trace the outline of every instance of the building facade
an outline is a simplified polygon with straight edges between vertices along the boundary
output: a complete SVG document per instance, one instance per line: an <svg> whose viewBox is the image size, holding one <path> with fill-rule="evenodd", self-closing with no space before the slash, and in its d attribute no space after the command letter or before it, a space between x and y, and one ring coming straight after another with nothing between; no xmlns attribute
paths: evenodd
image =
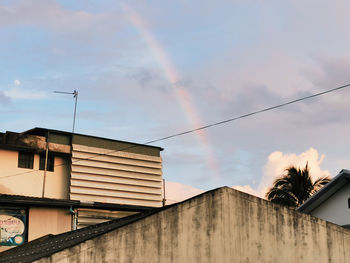
<svg viewBox="0 0 350 263"><path fill-rule="evenodd" d="M0 192L5 198L0 207L1 244L7 246L29 240L33 239L45 234L55 234L66 231L105 221L113 218L125 216L150 207L162 207L163 200L162 160L160 154L163 148L97 137L41 128L36 128L20 133L8 132L0 134ZM30 205L23 206L19 203L13 203L5 196L12 196L14 200L19 196L30 198L39 198L40 206ZM53 226L44 231L33 231L35 223L43 226L47 220L53 221L70 222L61 227ZM66 203L62 206L51 206L54 202L40 202L52 199ZM70 205L69 201L77 201L79 205ZM8 231L13 232L10 237ZM14 242L17 234L17 242ZM94 204L105 204L99 206Z"/></svg>

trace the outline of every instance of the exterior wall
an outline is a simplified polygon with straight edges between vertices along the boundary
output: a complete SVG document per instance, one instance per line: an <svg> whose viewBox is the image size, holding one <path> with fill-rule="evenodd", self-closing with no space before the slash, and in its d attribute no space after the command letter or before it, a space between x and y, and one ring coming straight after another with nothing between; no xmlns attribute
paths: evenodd
<svg viewBox="0 0 350 263"><path fill-rule="evenodd" d="M132 215L137 213L138 212L120 211L112 211L108 210L92 209L80 208L76 210L77 216L77 229L83 228L88 226L97 224L112 220L113 219L121 218Z"/></svg>
<svg viewBox="0 0 350 263"><path fill-rule="evenodd" d="M350 210L348 204L348 198L350 198L350 184L346 184L328 199L310 213L310 214L314 216L331 222L340 225L350 225Z"/></svg>
<svg viewBox="0 0 350 263"><path fill-rule="evenodd" d="M72 138L72 144L88 146L89 147L94 147L98 148L114 150L119 151L121 148L123 152L135 153L143 155L160 157L161 148L157 147L149 146L141 144L137 144L123 141L120 141L104 138L79 134L74 134Z"/></svg>
<svg viewBox="0 0 350 263"><path fill-rule="evenodd" d="M161 157L124 152L117 152L113 150L79 145L73 144L72 161L72 168L70 186L70 200L91 201L132 205L162 207L162 161Z"/></svg>
<svg viewBox="0 0 350 263"><path fill-rule="evenodd" d="M199 262L318 262L350 262L350 231L312 216L297 212L289 208L280 206L229 188L221 188L168 208L160 212L85 242L52 255L51 257L42 259L36 262Z"/></svg>
<svg viewBox="0 0 350 263"><path fill-rule="evenodd" d="M39 154L34 154L34 164L33 169L18 168L18 151L4 150L0 149L0 194L21 195L38 197L42 197L43 177L45 171L39 170ZM63 157L55 157L55 165L54 172L47 171L45 187L45 197L63 199L68 199L69 169L68 170L69 165L56 166L67 162ZM9 176L11 175L17 175L15 176Z"/></svg>
<svg viewBox="0 0 350 263"><path fill-rule="evenodd" d="M38 208L32 207L29 209L28 224L28 241L30 241L48 234L57 234L65 232L72 230L72 217L68 209L52 208Z"/></svg>

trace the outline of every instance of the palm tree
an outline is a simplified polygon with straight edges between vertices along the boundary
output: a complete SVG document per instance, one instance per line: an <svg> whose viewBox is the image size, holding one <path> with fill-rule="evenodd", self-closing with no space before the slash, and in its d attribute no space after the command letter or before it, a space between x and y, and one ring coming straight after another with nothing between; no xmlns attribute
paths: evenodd
<svg viewBox="0 0 350 263"><path fill-rule="evenodd" d="M318 178L314 183L310 176L309 171L308 164L306 164L305 168L302 170L292 166L286 169L286 174L278 178L274 181L273 185L266 194L266 198L271 201L275 203L286 205L292 207L297 207L304 203L307 199L315 193L331 180L328 176Z"/></svg>

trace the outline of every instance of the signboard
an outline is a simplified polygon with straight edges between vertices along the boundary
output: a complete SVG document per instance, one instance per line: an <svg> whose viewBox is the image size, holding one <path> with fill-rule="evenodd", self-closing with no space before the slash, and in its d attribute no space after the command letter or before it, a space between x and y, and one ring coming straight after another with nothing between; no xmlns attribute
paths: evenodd
<svg viewBox="0 0 350 263"><path fill-rule="evenodd" d="M26 241L26 210L22 208L0 208L0 246L16 246L21 244Z"/></svg>

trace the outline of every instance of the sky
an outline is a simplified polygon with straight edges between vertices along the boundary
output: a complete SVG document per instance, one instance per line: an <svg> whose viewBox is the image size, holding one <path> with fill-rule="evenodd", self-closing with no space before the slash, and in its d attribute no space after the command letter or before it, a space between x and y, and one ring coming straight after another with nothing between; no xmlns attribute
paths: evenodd
<svg viewBox="0 0 350 263"><path fill-rule="evenodd" d="M160 1L106 1L0 0L0 132L11 131L19 132L37 127L71 131L72 127L74 104L73 96L53 93L54 91L79 92L75 130L78 133L134 142L143 143L211 124L350 83L350 30L349 1L272 1L251 0L215 1L198 0ZM163 148L163 174L166 181L185 196L227 185L262 197L275 178L283 173L285 168L293 164L303 168L308 161L313 179L325 175L335 176L343 169L350 169L350 88L197 132L153 143Z"/></svg>

